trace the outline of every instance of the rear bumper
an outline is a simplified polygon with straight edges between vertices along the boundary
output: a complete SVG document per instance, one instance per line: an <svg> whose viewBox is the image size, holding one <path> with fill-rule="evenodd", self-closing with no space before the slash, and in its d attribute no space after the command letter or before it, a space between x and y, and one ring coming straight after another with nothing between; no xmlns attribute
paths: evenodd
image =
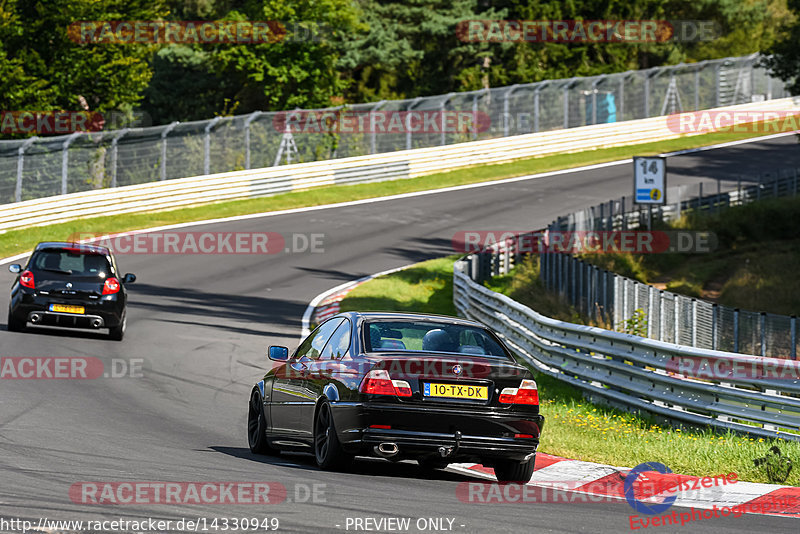
<svg viewBox="0 0 800 534"><path fill-rule="evenodd" d="M35 311L27 314L27 322L41 326L53 326L79 328L102 328L107 326L103 317L99 315L87 314L73 314L43 311L45 312Z"/></svg>
<svg viewBox="0 0 800 534"><path fill-rule="evenodd" d="M374 447L382 443L395 443L398 447L400 457L413 458L429 457L442 458L439 448L444 447L449 454L445 459L449 462L478 461L490 466L493 460L507 460L524 461L536 452L545 418L538 414L514 412L456 410L402 405L377 405L341 403L332 403L337 433L344 449L351 454L373 454ZM392 428L370 428L371 425L389 426ZM514 437L520 434L532 437Z"/></svg>
<svg viewBox="0 0 800 534"><path fill-rule="evenodd" d="M9 311L17 320L43 326L53 326L77 328L109 328L121 325L125 305L117 297L88 301L81 299L57 299L42 295L37 295L20 292L12 297ZM50 304L64 304L85 307L84 314L76 314L53 312L49 310ZM34 315L39 318L34 321ZM96 326L98 320L101 324Z"/></svg>
<svg viewBox="0 0 800 534"><path fill-rule="evenodd" d="M508 460L525 461L535 453L538 446L538 439L493 438L484 436L459 435L418 432L368 429L362 435L362 452L368 452L381 443L395 443L403 457L426 457L445 458L451 462L457 462L480 459L480 463L491 465L491 460L504 459ZM440 451L441 447L445 449L446 458Z"/></svg>

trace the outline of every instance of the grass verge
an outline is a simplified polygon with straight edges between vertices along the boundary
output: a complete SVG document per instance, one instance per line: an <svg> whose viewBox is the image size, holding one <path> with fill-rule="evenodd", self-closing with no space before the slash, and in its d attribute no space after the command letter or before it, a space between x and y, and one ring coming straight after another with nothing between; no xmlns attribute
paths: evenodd
<svg viewBox="0 0 800 534"><path fill-rule="evenodd" d="M541 410L546 419L540 450L550 454L589 461L629 467L648 461L660 461L677 473L699 476L711 476L736 472L740 481L769 482L764 466L756 467L752 460L766 456L771 446L778 445L784 454L797 462L800 458L800 443L747 437L735 434L665 425L646 415L628 413L612 408L587 402L577 390L564 383L545 375L538 374L536 378L540 388ZM452 299L452 265L454 257L426 261L406 270L380 277L359 286L341 302L341 310L384 311L413 311L427 313L454 314ZM491 286L517 298L528 292L527 302L541 312L551 309L560 310L559 303L551 300L534 286L515 281L513 272L506 279L494 279ZM529 261L525 278L539 278L536 266ZM795 469L785 484L800 485L800 474ZM570 313L562 310L562 318L570 320Z"/></svg>
<svg viewBox="0 0 800 534"><path fill-rule="evenodd" d="M595 254L581 256L595 265L661 288L692 297L698 297L731 307L757 311L766 311L785 315L800 314L800 281L796 275L796 267L800 261L800 238L797 231L797 222L800 218L800 196L765 200L723 210L717 213L692 213L671 224L661 224L663 230L686 229L713 232L717 236L718 248L706 254Z"/></svg>
<svg viewBox="0 0 800 534"><path fill-rule="evenodd" d="M329 186L253 199L219 202L165 211L95 217L40 227L11 230L0 234L0 258L31 250L36 243L47 240L63 240L76 233L114 233L164 225L327 204L462 185L569 168L629 158L635 155L651 155L760 136L765 130L760 128L758 133L719 132L658 142L525 159L503 164L479 166L415 178L364 184Z"/></svg>

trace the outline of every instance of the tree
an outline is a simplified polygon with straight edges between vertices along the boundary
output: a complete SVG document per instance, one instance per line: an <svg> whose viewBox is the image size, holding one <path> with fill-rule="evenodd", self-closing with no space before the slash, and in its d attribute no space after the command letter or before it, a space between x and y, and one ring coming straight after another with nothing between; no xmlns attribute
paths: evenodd
<svg viewBox="0 0 800 534"><path fill-rule="evenodd" d="M154 48L146 44L82 44L71 40L68 32L70 24L79 21L118 20L151 20L159 18L165 13L160 0L7 0L0 9L3 18L0 22L0 50L2 77L0 96L0 109L81 110L85 103L91 111L130 110L141 98L142 92L150 80L149 58Z"/></svg>
<svg viewBox="0 0 800 534"><path fill-rule="evenodd" d="M499 19L505 16L505 11L479 7L477 0L359 0L366 28L354 36L352 40L343 44L345 51L341 66L344 72L356 81L348 96L350 102L394 98L406 98L480 88L484 58L492 56L490 43L464 42L458 38L457 27L459 22L481 18ZM493 65L493 69L502 70L502 65ZM507 48L506 44L494 48Z"/></svg>
<svg viewBox="0 0 800 534"><path fill-rule="evenodd" d="M766 51L769 56L762 62L777 76L788 83L788 90L795 95L800 94L800 0L788 0L788 7L793 15L785 25L781 27L781 34L777 41Z"/></svg>

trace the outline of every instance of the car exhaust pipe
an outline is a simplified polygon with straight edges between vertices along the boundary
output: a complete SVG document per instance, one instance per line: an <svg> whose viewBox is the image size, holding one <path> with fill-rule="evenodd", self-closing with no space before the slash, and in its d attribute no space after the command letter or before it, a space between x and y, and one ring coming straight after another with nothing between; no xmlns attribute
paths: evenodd
<svg viewBox="0 0 800 534"><path fill-rule="evenodd" d="M34 324L40 323L42 318L42 315L38 313L35 313L30 316L30 322Z"/></svg>
<svg viewBox="0 0 800 534"><path fill-rule="evenodd" d="M374 451L376 454L385 458L390 458L397 455L399 453L399 449L396 443L386 442L374 447Z"/></svg>
<svg viewBox="0 0 800 534"><path fill-rule="evenodd" d="M102 325L102 321L99 319L95 319L91 322L91 326L94 328L100 328Z"/></svg>

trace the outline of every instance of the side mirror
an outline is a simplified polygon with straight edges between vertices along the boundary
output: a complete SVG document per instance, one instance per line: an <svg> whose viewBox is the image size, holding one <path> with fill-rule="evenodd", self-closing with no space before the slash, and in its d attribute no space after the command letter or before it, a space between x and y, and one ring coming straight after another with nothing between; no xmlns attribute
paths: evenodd
<svg viewBox="0 0 800 534"><path fill-rule="evenodd" d="M128 273L123 276L123 283L132 283L136 281L136 275L131 273Z"/></svg>
<svg viewBox="0 0 800 534"><path fill-rule="evenodd" d="M17 274L20 273L22 269L20 265L18 264L10 264L8 268L9 272Z"/></svg>
<svg viewBox="0 0 800 534"><path fill-rule="evenodd" d="M287 347L281 346L270 346L268 350L268 356L270 360L277 361L288 361L289 357L289 351Z"/></svg>

